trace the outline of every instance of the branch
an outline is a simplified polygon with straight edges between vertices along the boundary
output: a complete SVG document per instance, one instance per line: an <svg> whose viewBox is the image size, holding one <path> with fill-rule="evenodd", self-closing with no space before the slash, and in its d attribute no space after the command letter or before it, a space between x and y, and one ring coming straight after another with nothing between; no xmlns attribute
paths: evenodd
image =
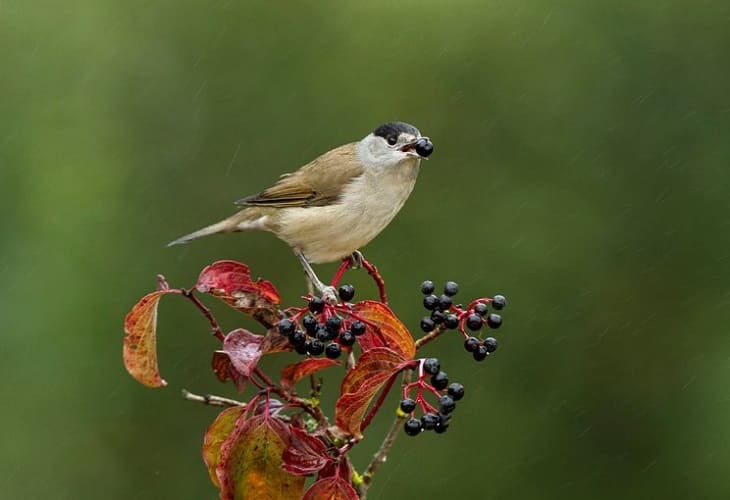
<svg viewBox="0 0 730 500"><path fill-rule="evenodd" d="M202 396L193 393L183 388L182 393L183 398L187 400L199 402L206 405L217 406L241 406L245 407L246 403L241 402L231 399L208 394Z"/></svg>

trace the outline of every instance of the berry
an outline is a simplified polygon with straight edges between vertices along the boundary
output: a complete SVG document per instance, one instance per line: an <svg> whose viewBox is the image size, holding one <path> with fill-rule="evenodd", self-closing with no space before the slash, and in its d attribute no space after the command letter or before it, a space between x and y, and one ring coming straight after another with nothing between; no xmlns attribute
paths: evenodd
<svg viewBox="0 0 730 500"><path fill-rule="evenodd" d="M459 321L458 316L454 314L448 314L445 316L444 323L447 329L454 329L458 327Z"/></svg>
<svg viewBox="0 0 730 500"><path fill-rule="evenodd" d="M448 376L444 371L440 371L432 376L430 380L432 386L438 390L442 390L446 388L448 384Z"/></svg>
<svg viewBox="0 0 730 500"><path fill-rule="evenodd" d="M439 421L439 416L434 413L425 413L421 418L421 425L424 430L430 430L434 429Z"/></svg>
<svg viewBox="0 0 730 500"><path fill-rule="evenodd" d="M435 323L431 318L427 317L423 317L420 322L420 327L423 331L427 333L432 331L435 327Z"/></svg>
<svg viewBox="0 0 730 500"><path fill-rule="evenodd" d="M448 296L452 297L458 294L459 289L458 284L452 281L447 281L444 286L444 294Z"/></svg>
<svg viewBox="0 0 730 500"><path fill-rule="evenodd" d="M420 138L416 143L415 149L417 154L422 157L427 157L431 155L433 151L433 145L431 141L426 138Z"/></svg>
<svg viewBox="0 0 730 500"><path fill-rule="evenodd" d="M502 295L495 295L492 300L492 305L495 309L499 310L503 309L506 305L506 298Z"/></svg>
<svg viewBox="0 0 730 500"><path fill-rule="evenodd" d="M483 317L484 316L488 313L488 308L486 304L480 302L475 305L473 309L475 313Z"/></svg>
<svg viewBox="0 0 730 500"><path fill-rule="evenodd" d="M306 315L302 320L302 325L307 333L311 336L314 336L316 332L319 325L315 317L310 315Z"/></svg>
<svg viewBox="0 0 730 500"><path fill-rule="evenodd" d="M480 344L480 340L475 337L470 337L465 340L464 345L465 349L469 352L475 352L479 346Z"/></svg>
<svg viewBox="0 0 730 500"><path fill-rule="evenodd" d="M442 324L445 320L446 315L442 312L437 310L438 311L433 311L431 315L431 321L432 319L435 324Z"/></svg>
<svg viewBox="0 0 730 500"><path fill-rule="evenodd" d="M497 347L498 347L498 343L496 339L492 337L486 337L488 338L484 339L483 344L486 349L489 353L496 351Z"/></svg>
<svg viewBox="0 0 730 500"><path fill-rule="evenodd" d="M355 343L356 339L352 332L348 330L346 330L340 334L338 341L341 345L346 346L351 346Z"/></svg>
<svg viewBox="0 0 730 500"><path fill-rule="evenodd" d="M438 304L437 306L439 310L444 311L448 310L451 306L453 302L450 296L449 296L445 294L439 296L437 300L438 300Z"/></svg>
<svg viewBox="0 0 730 500"><path fill-rule="evenodd" d="M487 323L489 327L495 329L499 328L502 323L502 319L500 315L496 314L492 313L494 314L490 314L487 318Z"/></svg>
<svg viewBox="0 0 730 500"><path fill-rule="evenodd" d="M439 400L438 405L439 413L447 415L453 412L456 406L455 400L449 395L443 395Z"/></svg>
<svg viewBox="0 0 730 500"><path fill-rule="evenodd" d="M454 401L458 401L462 399L464 395L464 388L462 384L455 382L449 385L447 391L448 391L448 395L452 397Z"/></svg>
<svg viewBox="0 0 730 500"><path fill-rule="evenodd" d="M341 354L342 353L341 348L337 343L330 343L325 349L325 354L327 358L334 359L338 358Z"/></svg>
<svg viewBox="0 0 730 500"><path fill-rule="evenodd" d="M483 345L479 345L475 351L473 352L473 356L475 360L480 361L484 360L487 356L488 352L487 348Z"/></svg>
<svg viewBox="0 0 730 500"><path fill-rule="evenodd" d="M429 295L433 293L435 289L435 286L433 282L429 280L422 282L420 290L425 295Z"/></svg>
<svg viewBox="0 0 730 500"><path fill-rule="evenodd" d="M292 333L290 337L289 336L290 343L296 347L304 344L306 340L306 336L303 331L299 330L296 330L296 331Z"/></svg>
<svg viewBox="0 0 730 500"><path fill-rule="evenodd" d="M434 375L440 372L440 361L436 358L425 358L423 365L424 372Z"/></svg>
<svg viewBox="0 0 730 500"><path fill-rule="evenodd" d="M473 331L477 331L481 329L483 322L483 320L481 316L477 314L471 314L467 317L466 324L467 328Z"/></svg>
<svg viewBox="0 0 730 500"><path fill-rule="evenodd" d="M325 302L321 297L312 297L309 302L308 306L309 310L313 313L320 313L324 310Z"/></svg>
<svg viewBox="0 0 730 500"><path fill-rule="evenodd" d="M294 332L296 328L296 324L292 321L288 319L282 319L278 324L278 329L280 333L284 335L289 336Z"/></svg>
<svg viewBox="0 0 730 500"><path fill-rule="evenodd" d="M412 418L407 420L404 424L404 429L406 434L410 436L414 436L419 434L422 429L421 421L414 418Z"/></svg>
<svg viewBox="0 0 730 500"><path fill-rule="evenodd" d="M311 355L319 355L323 353L325 348L324 344L322 341L315 339L308 341L310 344L308 351Z"/></svg>
<svg viewBox="0 0 730 500"><path fill-rule="evenodd" d="M442 434L448 430L448 424L444 424L440 422L439 422L434 429L434 432L438 434Z"/></svg>
<svg viewBox="0 0 730 500"><path fill-rule="evenodd" d="M433 295L427 295L423 300L423 305L425 309L429 310L433 310L437 308L439 303L439 300L437 296Z"/></svg>
<svg viewBox="0 0 730 500"><path fill-rule="evenodd" d="M350 284L346 284L339 287L338 293L340 298L343 302L348 302L354 298L355 292L354 286Z"/></svg>
<svg viewBox="0 0 730 500"><path fill-rule="evenodd" d="M306 342L299 345L295 345L294 348L297 353L301 355L304 355L308 353L308 347Z"/></svg>
<svg viewBox="0 0 730 500"><path fill-rule="evenodd" d="M366 326L363 322L359 321L355 321L350 325L350 329L353 335L358 336L362 335L364 334L366 330Z"/></svg>
<svg viewBox="0 0 730 500"><path fill-rule="evenodd" d="M339 333L342 326L342 320L337 316L331 316L326 320L325 327L327 331L335 336Z"/></svg>
<svg viewBox="0 0 730 500"><path fill-rule="evenodd" d="M332 339L333 338L332 334L325 329L325 328L320 325L315 334L315 338L320 341L322 342L326 342Z"/></svg>
<svg viewBox="0 0 730 500"><path fill-rule="evenodd" d="M414 411L416 407L416 402L412 399L410 398L406 398L400 401L400 409L405 413L410 413Z"/></svg>

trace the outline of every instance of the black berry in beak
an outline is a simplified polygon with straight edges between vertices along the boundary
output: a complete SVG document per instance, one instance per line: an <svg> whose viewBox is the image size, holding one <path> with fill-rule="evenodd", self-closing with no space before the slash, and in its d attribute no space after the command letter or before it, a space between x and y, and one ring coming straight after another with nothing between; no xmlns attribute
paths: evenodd
<svg viewBox="0 0 730 500"><path fill-rule="evenodd" d="M431 155L433 151L433 145L431 141L427 138L420 138L415 145L415 150L418 155L425 158Z"/></svg>

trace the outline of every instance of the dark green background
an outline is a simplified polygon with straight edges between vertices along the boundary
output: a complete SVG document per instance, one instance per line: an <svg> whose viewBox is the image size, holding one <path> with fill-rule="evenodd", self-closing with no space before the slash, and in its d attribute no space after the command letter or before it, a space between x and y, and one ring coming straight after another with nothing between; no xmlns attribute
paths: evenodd
<svg viewBox="0 0 730 500"><path fill-rule="evenodd" d="M234 395L211 376L208 359L215 346L197 312L178 297L164 299L160 309L160 364L168 389L148 390L127 376L121 362L122 320L129 307L164 273L174 286L191 285L201 267L217 259L237 258L277 285L288 303L295 304L305 287L299 266L286 246L267 234L231 235L166 249L165 242L232 212L231 201L253 193L327 149L360 138L385 120L411 121L434 140L435 150L402 214L364 251L388 279L393 308L416 331L421 312L418 284L424 279L459 281L463 299L501 292L509 297L498 352L485 363L472 362L454 334L424 349L468 389L449 434L399 440L371 490L372 498L572 499L725 498L730 494L730 331L730 242L728 173L730 118L730 3L718 1L470 1L458 2L74 1L8 1L0 2L0 334L1 453L0 488L2 498L215 498L199 453L203 432L216 410L180 400L179 389ZM362 469L391 418L383 414L352 455ZM362 272L348 275L362 297L375 294ZM227 329L243 324L235 313L217 307ZM327 277L335 265L317 267Z"/></svg>

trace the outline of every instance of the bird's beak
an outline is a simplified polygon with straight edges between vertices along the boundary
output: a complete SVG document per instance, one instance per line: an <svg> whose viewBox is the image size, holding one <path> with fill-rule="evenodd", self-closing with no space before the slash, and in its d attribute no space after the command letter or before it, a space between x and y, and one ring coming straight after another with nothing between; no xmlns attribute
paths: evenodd
<svg viewBox="0 0 730 500"><path fill-rule="evenodd" d="M401 151L405 152L408 156L426 160L428 159L427 156L424 156L418 153L416 146L424 139L430 142L430 139L427 137L420 137L406 144L401 147Z"/></svg>

